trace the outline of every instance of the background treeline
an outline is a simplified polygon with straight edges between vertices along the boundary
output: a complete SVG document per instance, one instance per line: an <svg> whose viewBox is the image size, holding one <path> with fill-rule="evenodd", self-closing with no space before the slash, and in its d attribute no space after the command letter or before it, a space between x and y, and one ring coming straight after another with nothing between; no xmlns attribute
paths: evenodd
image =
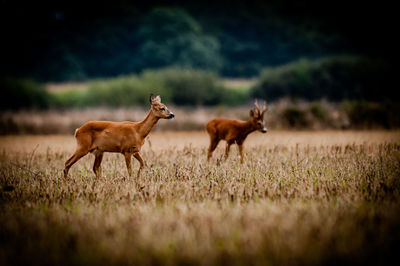
<svg viewBox="0 0 400 266"><path fill-rule="evenodd" d="M359 100L377 102L398 102L399 95L393 84L388 81L390 70L389 66L382 60L356 56L338 56L312 60L302 59L289 64L273 68L269 67L263 70L255 85L245 88L231 88L221 82L221 78L212 72L203 70L172 68L145 71L139 74L125 75L113 78L92 80L88 85L88 89L73 89L48 92L37 83L27 80L2 79L0 85L6 97L0 98L2 110L26 108L108 106L113 107L147 105L149 92L162 94L164 102L179 105L194 106L203 105L207 106L220 104L231 105L240 105L248 103L252 98L260 98L270 101L285 97L296 99L314 100L325 99L336 102L347 100Z"/></svg>
<svg viewBox="0 0 400 266"><path fill-rule="evenodd" d="M1 105L3 112L1 119L2 133L36 132L41 133L57 133L63 126L55 125L44 131L38 126L29 126L30 121L36 121L43 118L24 119L28 116L14 116L6 110L29 109L50 109L50 113L62 109L96 107L128 108L141 106L147 111L149 92L161 94L164 103L185 108L189 106L217 106L210 109L221 110L237 106L244 106L244 110L231 117L234 118L247 119L248 109L252 104L252 98L266 99L272 106L281 99L287 99L285 103L279 105L268 119L277 128L388 128L400 128L400 120L398 116L400 109L398 94L387 81L387 66L382 60L356 56L337 56L313 60L302 59L296 62L274 68L266 68L254 84L249 87L231 87L213 72L201 70L173 68L145 71L140 74L126 75L114 78L94 80L88 83L86 88L74 88L59 90L45 90L43 86L32 81L3 79L0 84L6 97L1 98ZM174 124L172 129L193 130L201 129L206 121L196 119L197 113L191 108L181 112L187 119L180 124ZM114 117L107 112L96 119L125 120L140 120L144 114L134 116ZM209 115L200 115L210 119L214 116L230 116L230 111L218 113L205 112ZM83 122L78 119L71 122L62 133L67 133L69 128L74 128ZM96 118L92 112L88 120ZM188 117L186 113L195 113ZM67 112L64 116L72 115ZM25 129L30 127L31 131Z"/></svg>
<svg viewBox="0 0 400 266"><path fill-rule="evenodd" d="M313 58L335 54L351 53L390 59L395 45L390 39L396 31L390 13L395 11L383 3L364 3L360 5L355 1L318 1L314 0L288 1L275 0L269 1L254 0L210 1L126 1L118 0L110 2L62 1L0 1L0 27L3 37L0 52L2 60L0 75L29 78L39 81L52 81L83 80L139 73L146 69L173 67L200 69L214 72L218 75L226 77L249 77L258 76L262 68L286 64L302 57Z"/></svg>
<svg viewBox="0 0 400 266"><path fill-rule="evenodd" d="M284 96L294 98L302 98L310 100L325 98L334 101L340 101L344 99L353 100L367 100L371 101L398 100L399 94L394 83L392 83L393 77L393 71L390 65L386 62L380 59L355 56L334 56L311 61L304 59L282 66L271 68L265 68L261 73L258 84L253 89L251 94L255 97L269 99L276 99Z"/></svg>

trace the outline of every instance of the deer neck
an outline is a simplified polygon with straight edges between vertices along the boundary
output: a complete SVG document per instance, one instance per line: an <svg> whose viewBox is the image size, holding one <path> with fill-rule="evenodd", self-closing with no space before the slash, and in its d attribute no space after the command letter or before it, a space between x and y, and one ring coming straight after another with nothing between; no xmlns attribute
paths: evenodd
<svg viewBox="0 0 400 266"><path fill-rule="evenodd" d="M158 122L159 118L154 114L152 109L150 109L150 110L146 117L142 121L138 123L138 132L141 137L144 138L148 135L157 122Z"/></svg>
<svg viewBox="0 0 400 266"><path fill-rule="evenodd" d="M243 132L246 136L256 130L256 129L252 121L253 120L248 120L250 121L246 121L244 125Z"/></svg>

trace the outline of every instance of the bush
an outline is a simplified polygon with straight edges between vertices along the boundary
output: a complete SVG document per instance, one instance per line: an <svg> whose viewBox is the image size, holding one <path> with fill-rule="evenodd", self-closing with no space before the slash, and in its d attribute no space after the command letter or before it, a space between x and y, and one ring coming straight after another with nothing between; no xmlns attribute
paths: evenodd
<svg viewBox="0 0 400 266"><path fill-rule="evenodd" d="M304 59L280 67L264 69L260 77L260 81L252 89L252 96L255 97L269 99L274 99L288 96L293 98L296 97L311 100L326 98L335 101L340 101L344 99L361 100L381 100L397 98L396 91L392 90L388 74L390 69L388 64L382 61L368 58L353 56L335 56L312 61Z"/></svg>
<svg viewBox="0 0 400 266"><path fill-rule="evenodd" d="M178 105L214 105L222 102L222 98L225 90L218 82L218 77L211 72L199 70L171 68L155 71L148 71L143 74L144 79L148 80L153 79L160 80L164 88L171 94L171 102Z"/></svg>
<svg viewBox="0 0 400 266"><path fill-rule="evenodd" d="M114 107L121 106L125 106L144 105L149 103L149 92L163 94L166 98L167 96L162 89L162 85L154 82L149 82L136 76L125 76L106 80L93 82L89 88L83 102L87 106L110 106Z"/></svg>
<svg viewBox="0 0 400 266"><path fill-rule="evenodd" d="M327 118L327 114L325 109L321 103L314 101L310 106L310 111L313 116L314 117L321 121L325 121Z"/></svg>
<svg viewBox="0 0 400 266"><path fill-rule="evenodd" d="M244 105L248 103L250 99L249 96L249 90L240 88L230 88L225 90L224 89L224 94L222 98L222 103L229 106L235 106Z"/></svg>
<svg viewBox="0 0 400 266"><path fill-rule="evenodd" d="M282 116L284 120L289 128L305 128L309 126L309 122L306 117L306 112L300 109L299 107L295 106L289 106L282 111Z"/></svg>
<svg viewBox="0 0 400 266"><path fill-rule="evenodd" d="M398 115L400 112L400 104L393 102L388 102L380 104L362 101L357 102L344 102L342 106L349 118L352 127L355 128L371 129L372 128L386 128L384 129L399 128L400 126L400 118Z"/></svg>
<svg viewBox="0 0 400 266"><path fill-rule="evenodd" d="M41 109L49 107L51 101L52 101L51 97L43 87L34 81L25 79L20 79L4 78L0 80L0 87L2 91L3 95L0 100L0 106L1 110L12 110L24 108L36 108Z"/></svg>
<svg viewBox="0 0 400 266"><path fill-rule="evenodd" d="M83 103L86 93L86 91L78 89L70 89L72 90L67 90L51 94L53 95L53 99L52 106L57 107L67 108L70 107L82 107L86 104Z"/></svg>
<svg viewBox="0 0 400 266"><path fill-rule="evenodd" d="M152 70L146 71L139 75L122 76L110 79L93 81L87 90L82 92L76 91L62 92L55 95L57 105L68 107L99 106L109 106L113 107L124 106L128 106L147 105L149 100L149 93L160 94L164 103L173 103L177 105L212 105L222 103L226 91L224 87L219 84L217 76L211 72L196 70L173 68L166 68L168 69Z"/></svg>

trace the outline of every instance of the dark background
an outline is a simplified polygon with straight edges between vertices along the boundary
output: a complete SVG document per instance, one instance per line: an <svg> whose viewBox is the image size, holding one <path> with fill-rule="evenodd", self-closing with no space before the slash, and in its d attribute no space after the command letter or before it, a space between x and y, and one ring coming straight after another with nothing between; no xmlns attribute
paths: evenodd
<svg viewBox="0 0 400 266"><path fill-rule="evenodd" d="M131 73L138 73L145 69L172 66L210 70L226 77L248 77L257 76L263 67L281 65L304 57L312 59L328 55L353 54L382 59L392 65L395 49L395 9L386 1L316 1L312 0L294 1L139 1L55 1L51 2L37 1L17 1L1 0L0 7L2 40L1 57L1 76L28 77L40 81L84 80L96 77L108 77Z"/></svg>

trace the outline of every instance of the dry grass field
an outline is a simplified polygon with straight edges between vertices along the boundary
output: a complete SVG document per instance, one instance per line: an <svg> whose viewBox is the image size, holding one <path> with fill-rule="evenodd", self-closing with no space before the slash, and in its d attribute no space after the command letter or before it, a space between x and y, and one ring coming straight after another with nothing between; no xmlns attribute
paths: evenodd
<svg viewBox="0 0 400 266"><path fill-rule="evenodd" d="M245 164L240 164L237 148L233 146L229 160L221 161L225 143L220 143L211 162L206 161L208 138L205 132L152 132L142 151L147 167L139 179L128 177L123 155L106 153L102 166L103 178L97 180L92 171L93 155L87 155L72 167L68 179L62 179L63 164L76 148L73 136L0 136L0 265L15 265L26 264L49 265L92 264L105 265L115 264L154 265L235 265L374 264L388 264L398 259L397 247L400 240L400 131L272 131L264 135L259 133L251 134L245 144ZM137 172L138 164L135 160L134 167Z"/></svg>

